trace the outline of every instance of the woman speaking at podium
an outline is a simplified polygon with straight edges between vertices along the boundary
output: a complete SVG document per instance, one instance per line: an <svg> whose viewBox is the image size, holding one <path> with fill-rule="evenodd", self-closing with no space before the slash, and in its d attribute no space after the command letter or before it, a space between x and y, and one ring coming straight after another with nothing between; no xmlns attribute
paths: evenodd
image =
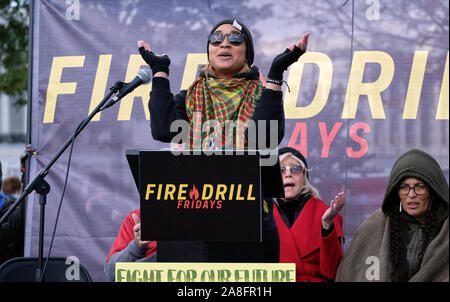
<svg viewBox="0 0 450 302"><path fill-rule="evenodd" d="M173 122L179 120L187 121L190 128L188 141L190 145L188 149L247 149L251 140L256 144L256 137L252 137L250 130L248 135L239 135L245 133L242 128L234 134L223 134L215 128L217 134L204 124L210 121L221 124L219 129L225 130L228 121L245 123L252 119L257 126L259 121L264 121L266 125L265 142L258 142L258 149L269 148L276 148L284 137L284 119L282 85L284 71L306 51L309 36L307 32L298 43L290 45L285 51L274 58L264 85L261 73L254 63L254 47L251 33L243 23L237 20L225 19L214 25L207 37L207 51L208 63L202 70L199 77L189 88L174 95L170 92L169 75L170 58L166 55L158 55L153 52L149 44L143 41L138 41L140 54L152 70L153 75L152 90L150 94L149 107L151 118L151 131L154 139L164 142L169 142L179 133L169 131ZM264 214L263 230L264 262L279 262L279 242L272 211ZM269 121L277 121L277 138L269 137L270 132ZM198 132L199 123L202 131ZM265 208L272 209L272 204ZM261 147L259 143L266 143Z"/></svg>
<svg viewBox="0 0 450 302"><path fill-rule="evenodd" d="M183 90L174 96L170 90L169 75L170 58L166 55L158 55L153 52L149 44L141 40L137 43L142 57L152 70L153 78L149 103L151 132L154 139L169 143L178 133L170 130L173 121L186 121L190 128L187 149L247 149L249 145L256 147L256 137L249 132L246 136L241 126L245 127L247 121L253 120L257 126L260 120L266 123L265 145L259 148L276 148L284 137L284 117L281 86L283 82L283 72L306 51L309 33L305 34L298 43L290 45L285 51L274 58L264 85L261 73L257 67L253 66L254 54L252 35L248 29L242 22L227 18L214 25L207 38L207 47L208 63L202 70L199 77L187 90ZM136 236L136 226L140 225L139 219L133 223L125 223L131 220L131 214L140 214L138 209L128 216L122 227L105 266L105 271L112 271L113 263L118 259L136 259L128 256L137 253L127 252L132 247L150 250L150 245L138 245L133 242L142 242ZM279 262L279 239L273 214L270 210L274 205L268 205L263 216L263 257L254 257L255 262ZM214 260L227 260L239 262L240 255L246 254L252 256L251 243L247 249L238 243L206 243L209 255L215 254ZM232 133L225 138L221 131L217 131L217 122L224 131L229 121L234 122L239 121L236 134ZM196 132L199 122L201 129L209 121L214 121L216 131ZM277 137L269 137L269 121L276 121L277 129ZM140 256L147 257L148 253L141 251ZM121 238L128 238L128 240L118 240Z"/></svg>
<svg viewBox="0 0 450 302"><path fill-rule="evenodd" d="M156 55L148 44L143 41L138 41L139 50L142 57L151 68L153 75L152 90L150 94L149 108L151 116L151 131L154 139L164 142L169 142L179 133L169 131L173 121L182 120L188 122L190 129L190 149L243 149L236 146L247 146L247 142L241 142L240 139L257 141L255 137L243 138L235 135L232 141L226 139L220 133L198 131L198 126L202 127L206 123L213 120L219 122L224 133L228 121L239 121L244 123L250 120L267 122L265 134L269 134L269 120L277 121L277 138L266 137L266 144L263 148L276 148L283 138L284 134L284 116L281 87L283 82L283 72L306 51L309 33L305 34L299 43L291 45L274 59L264 88L259 69L253 65L254 57L254 51L251 33L244 24L236 20L228 19L221 21L214 26L208 35L207 46L208 63L202 70L199 77L187 90L183 90L174 96L171 92L168 78L169 74L170 58L166 55ZM272 144L267 146L270 139Z"/></svg>

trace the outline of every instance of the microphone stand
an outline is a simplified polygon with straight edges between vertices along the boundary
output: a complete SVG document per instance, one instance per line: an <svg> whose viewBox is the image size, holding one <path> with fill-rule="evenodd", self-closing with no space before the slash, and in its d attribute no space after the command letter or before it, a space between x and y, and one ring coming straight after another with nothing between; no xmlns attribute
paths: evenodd
<svg viewBox="0 0 450 302"><path fill-rule="evenodd" d="M27 196L33 191L35 191L39 194L40 214L39 239L38 262L38 266L36 270L35 279L36 281L43 280L42 276L43 262L44 229L45 211L45 207L48 193L50 192L50 186L44 179L53 165L81 132L86 126L96 113L102 110L102 108L111 96L123 87L125 83L118 81L111 87L109 92L87 118L82 121L76 129L75 132L64 144L57 152L50 161L25 188L22 193L10 207L6 213L0 219L0 226L25 198Z"/></svg>

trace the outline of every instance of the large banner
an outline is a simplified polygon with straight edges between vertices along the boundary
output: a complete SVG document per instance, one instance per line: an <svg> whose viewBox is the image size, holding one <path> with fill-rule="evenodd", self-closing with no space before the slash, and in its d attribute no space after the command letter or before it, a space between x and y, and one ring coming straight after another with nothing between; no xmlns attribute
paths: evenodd
<svg viewBox="0 0 450 302"><path fill-rule="evenodd" d="M319 189L322 200L327 204L339 192L346 191L347 202L343 211L346 249L358 225L381 205L391 167L400 154L414 148L422 149L436 158L448 177L449 165L449 112L448 1L396 1L374 0L361 1L289 0L222 1L216 0L181 1L171 0L134 1L116 0L38 0L33 2L32 11L31 121L31 145L36 154L31 160L30 179L45 166L82 120L88 116L116 81L131 81L141 67L148 68L138 53L137 40L146 40L156 53L170 56L170 84L173 94L185 89L195 80L199 67L207 62L206 51L207 35L214 24L225 18L237 18L249 28L253 36L255 52L255 64L267 76L273 58L292 43L298 42L305 32L310 32L308 51L284 73L287 85L283 85L286 131L281 146L289 145L302 152L310 168L310 182ZM139 207L139 195L125 156L127 149L159 150L170 146L152 139L148 105L151 82L137 88L120 102L97 115L75 141L66 190L61 207L51 256L76 256L96 281L106 281L103 265L125 216ZM48 252L64 185L69 155L68 149L52 168L46 179L51 187L46 208L44 255ZM38 252L39 198L33 193L28 200L25 251L27 256L36 256Z"/></svg>

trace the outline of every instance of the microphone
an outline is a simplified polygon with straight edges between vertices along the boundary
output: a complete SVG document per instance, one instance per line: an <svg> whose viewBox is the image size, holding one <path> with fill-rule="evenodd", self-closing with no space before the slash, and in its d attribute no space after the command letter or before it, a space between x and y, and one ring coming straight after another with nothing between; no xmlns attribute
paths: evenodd
<svg viewBox="0 0 450 302"><path fill-rule="evenodd" d="M140 69L135 78L130 82L126 84L123 88L119 90L119 94L112 98L115 101L122 99L125 96L130 93L136 88L142 84L149 82L151 77L149 71L148 71L144 69Z"/></svg>
<svg viewBox="0 0 450 302"><path fill-rule="evenodd" d="M105 109L113 105L135 89L136 88L141 85L150 81L151 76L149 71L144 69L140 69L135 78L130 82L129 83L125 83L123 87L119 90L119 93L110 100L103 108L104 109Z"/></svg>

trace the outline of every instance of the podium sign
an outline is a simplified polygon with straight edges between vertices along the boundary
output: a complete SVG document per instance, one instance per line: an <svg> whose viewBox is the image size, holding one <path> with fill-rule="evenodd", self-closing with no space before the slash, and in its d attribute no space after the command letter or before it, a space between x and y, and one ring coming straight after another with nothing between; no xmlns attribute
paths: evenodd
<svg viewBox="0 0 450 302"><path fill-rule="evenodd" d="M139 181L141 220L141 240L175 241L212 241L261 242L261 192L260 161L259 154L212 155L198 154L182 154L176 155L169 151L139 151Z"/></svg>

